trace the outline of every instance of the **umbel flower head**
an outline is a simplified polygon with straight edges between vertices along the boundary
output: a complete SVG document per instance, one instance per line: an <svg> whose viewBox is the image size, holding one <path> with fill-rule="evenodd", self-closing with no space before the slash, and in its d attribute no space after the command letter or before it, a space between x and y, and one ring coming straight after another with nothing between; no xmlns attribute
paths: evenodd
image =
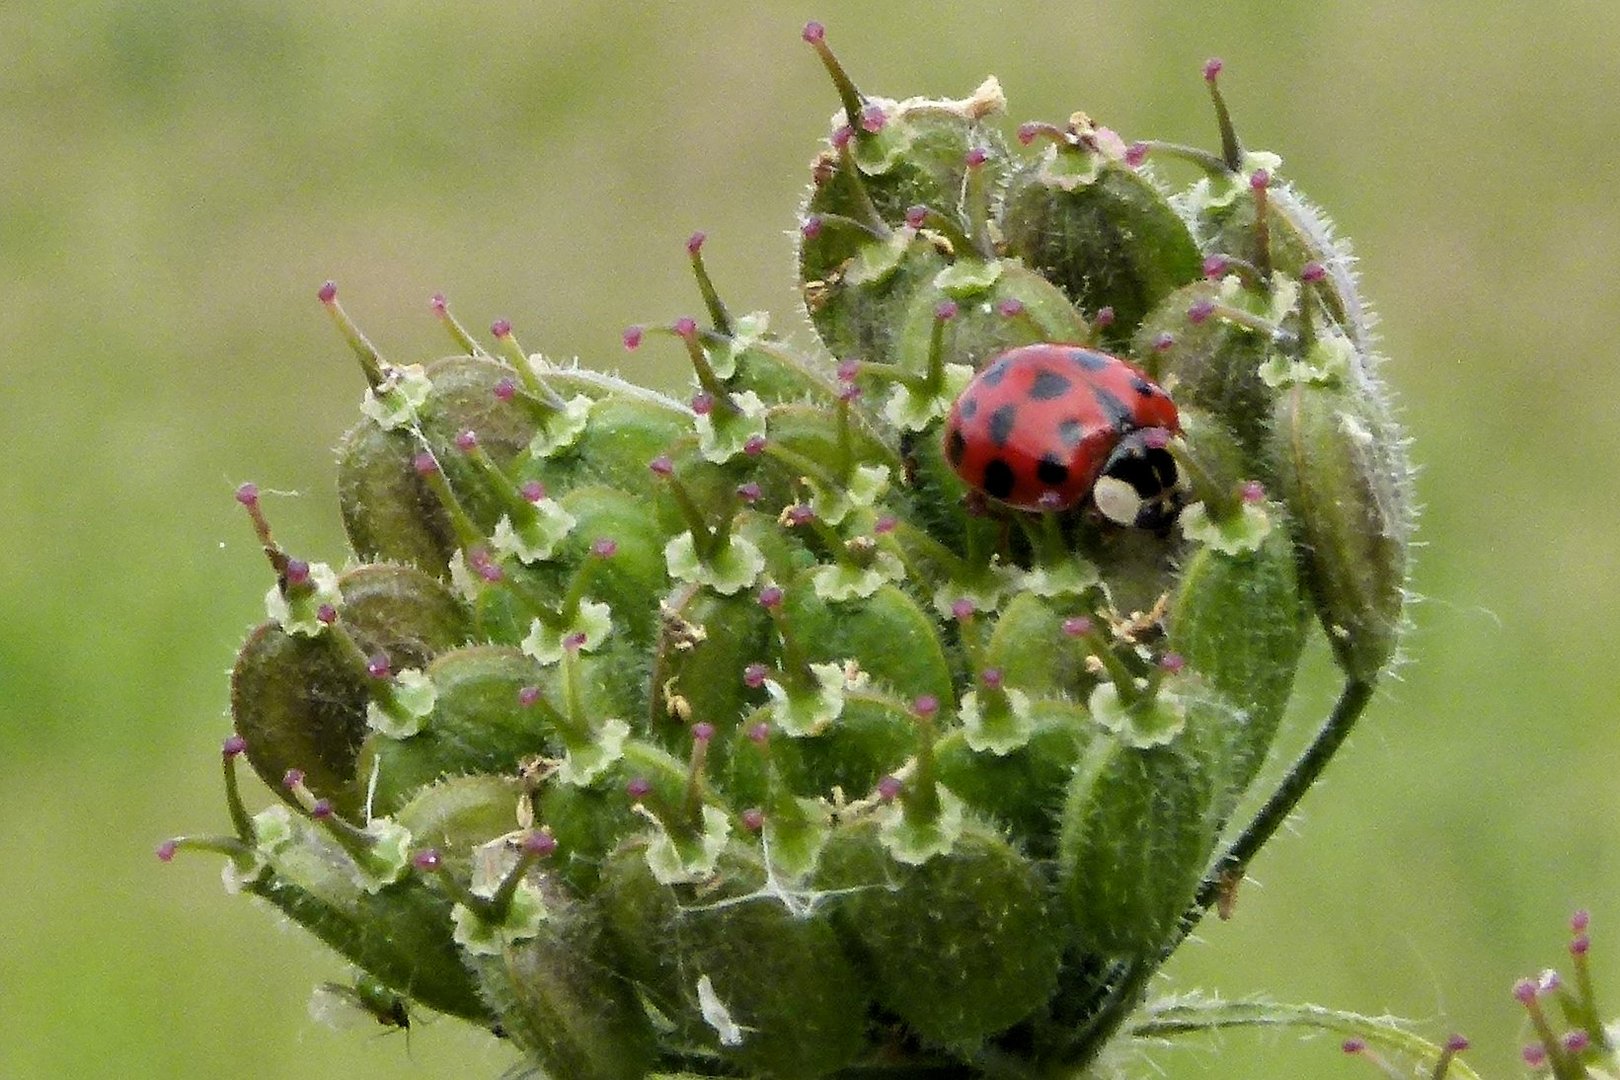
<svg viewBox="0 0 1620 1080"><path fill-rule="evenodd" d="M1411 501L1402 440L1378 385L1369 321L1344 247L1280 175L1278 158L1240 146L1209 68L1222 150L1126 140L1082 114L999 133L1005 97L993 78L962 100L879 98L856 88L813 23L803 35L831 73L841 105L814 160L798 231L802 296L819 345L790 348L761 314L734 314L706 273L701 232L686 245L706 316L631 327L623 345L684 353L694 378L673 396L523 349L505 320L481 343L434 297L455 353L421 365L387 360L351 322L330 283L319 296L359 360L366 385L359 419L338 448L338 492L352 552L341 571L284 550L251 484L238 492L274 574L264 621L247 635L231 678L232 733L222 748L230 833L166 842L225 855L227 888L261 897L355 964L372 1014L397 1027L418 1006L478 1024L506 1039L537 1073L558 1078L1068 1075L1124 1034L1151 975L1217 899L1229 903L1245 866L1322 770L1393 658L1402 620ZM1265 767L1315 615L1347 680L1338 708L1250 821L1233 811ZM1197 182L1173 191L1150 164L1160 158L1194 165ZM274 798L254 814L238 786L244 761Z"/></svg>

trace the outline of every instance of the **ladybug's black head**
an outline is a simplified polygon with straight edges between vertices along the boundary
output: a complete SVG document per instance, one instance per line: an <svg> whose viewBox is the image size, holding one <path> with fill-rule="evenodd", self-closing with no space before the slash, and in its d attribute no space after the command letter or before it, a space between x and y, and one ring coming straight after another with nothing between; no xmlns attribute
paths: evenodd
<svg viewBox="0 0 1620 1080"><path fill-rule="evenodd" d="M1168 529L1184 505L1184 495L1174 457L1167 448L1169 433L1161 428L1141 428L1124 435L1113 450L1092 490L1092 499L1104 517L1117 524L1156 531Z"/></svg>

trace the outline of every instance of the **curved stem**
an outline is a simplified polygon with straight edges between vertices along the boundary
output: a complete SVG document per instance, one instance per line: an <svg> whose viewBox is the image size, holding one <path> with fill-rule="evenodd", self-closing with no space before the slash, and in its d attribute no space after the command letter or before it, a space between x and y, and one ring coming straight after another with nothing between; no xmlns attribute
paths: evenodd
<svg viewBox="0 0 1620 1080"><path fill-rule="evenodd" d="M1109 982L1090 1018L1075 1036L1075 1065L1088 1065L1125 1020L1145 992L1149 979L1187 938L1211 905L1241 879L1250 860L1275 834L1341 746L1370 699L1375 685L1371 680L1348 680L1327 719L1256 815L1207 872L1192 903L1182 915L1172 935L1156 953L1124 962Z"/></svg>

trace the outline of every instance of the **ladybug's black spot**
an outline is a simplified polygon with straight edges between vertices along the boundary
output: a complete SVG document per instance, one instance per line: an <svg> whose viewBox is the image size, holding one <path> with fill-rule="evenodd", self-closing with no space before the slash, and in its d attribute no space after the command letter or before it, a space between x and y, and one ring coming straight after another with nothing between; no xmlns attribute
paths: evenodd
<svg viewBox="0 0 1620 1080"><path fill-rule="evenodd" d="M1157 392L1157 388L1149 381L1139 376L1133 376L1132 381L1132 387L1140 396L1152 398Z"/></svg>
<svg viewBox="0 0 1620 1080"><path fill-rule="evenodd" d="M1072 384L1070 379L1055 372L1042 370L1037 374L1029 390L1030 397L1034 400L1051 400L1061 397L1070 391Z"/></svg>
<svg viewBox="0 0 1620 1080"><path fill-rule="evenodd" d="M1012 492L1016 483L1016 476L1012 468L1001 458L993 458L985 465L982 488L985 493L993 498L1006 499Z"/></svg>
<svg viewBox="0 0 1620 1080"><path fill-rule="evenodd" d="M1011 404L1005 404L993 410L988 419L988 433L993 444L999 447L1005 446L1012 435L1016 421L1017 407Z"/></svg>
<svg viewBox="0 0 1620 1080"><path fill-rule="evenodd" d="M1065 447L1072 450L1078 447L1083 442L1085 435L1085 427L1079 420L1071 418L1063 421L1058 425L1058 434Z"/></svg>
<svg viewBox="0 0 1620 1080"><path fill-rule="evenodd" d="M960 430L954 428L949 431L946 439L945 448L947 458L953 466L959 465L966 451L966 441Z"/></svg>
<svg viewBox="0 0 1620 1080"><path fill-rule="evenodd" d="M978 377L980 382L984 385L992 387L998 386L1006 376L1008 368L1007 362L1003 360L993 364L982 372Z"/></svg>
<svg viewBox="0 0 1620 1080"><path fill-rule="evenodd" d="M1070 353L1070 359L1085 371L1092 372L1102 371L1108 367L1110 362L1109 358L1102 354L1090 350L1076 349Z"/></svg>
<svg viewBox="0 0 1620 1080"><path fill-rule="evenodd" d="M1111 426L1120 432L1128 432L1136 426L1131 409L1117 397L1107 390L1100 387L1092 387L1093 396Z"/></svg>
<svg viewBox="0 0 1620 1080"><path fill-rule="evenodd" d="M960 402L958 406L958 414L962 420L970 420L974 418L978 411L979 404L977 398L972 396L966 396Z"/></svg>
<svg viewBox="0 0 1620 1080"><path fill-rule="evenodd" d="M1068 481L1070 471L1067 465L1054 455L1048 454L1043 456L1037 466L1036 475L1038 480L1049 487L1060 487Z"/></svg>

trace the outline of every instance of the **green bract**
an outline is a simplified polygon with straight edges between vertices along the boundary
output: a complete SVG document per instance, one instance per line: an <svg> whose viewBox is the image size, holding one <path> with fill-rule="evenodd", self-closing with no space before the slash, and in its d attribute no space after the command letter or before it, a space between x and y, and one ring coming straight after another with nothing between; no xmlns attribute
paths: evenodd
<svg viewBox="0 0 1620 1080"><path fill-rule="evenodd" d="M1381 395L1347 253L1294 194L1268 199L1269 156L1193 154L1210 174L1179 194L1140 170L1145 150L1084 119L1021 129L1041 146L1021 156L990 125L1005 103L993 79L964 101L866 98L847 80L813 24L805 33L832 70L845 106L814 166L798 252L806 307L822 347L798 352L773 335L763 314L732 317L703 269L700 235L688 247L709 318L626 332L684 351L695 373L685 401L522 352L504 324L486 351L439 305L459 354L417 366L388 363L321 291L368 379L361 417L339 448L339 496L355 565L343 574L286 555L247 485L239 493L276 575L265 623L251 631L233 670L226 782L234 836L175 840L229 856L228 882L268 901L347 957L387 1017L412 1001L489 1028L523 1055L532 1075L607 1080L645 1076L1060 1076L1087 1067L1137 1004L1151 975L1307 788L1391 659L1401 625L1411 504L1403 446ZM1040 341L1120 349L1181 403L1181 430L1164 431L1188 506L1162 534L1113 526L1087 502L1060 515L1013 511L970 489L943 458L941 425L967 380L999 352ZM1283 719L1314 611L1350 684L1328 727L1253 823L1231 821ZM234 759L243 754L280 802L253 816L243 807Z"/></svg>

